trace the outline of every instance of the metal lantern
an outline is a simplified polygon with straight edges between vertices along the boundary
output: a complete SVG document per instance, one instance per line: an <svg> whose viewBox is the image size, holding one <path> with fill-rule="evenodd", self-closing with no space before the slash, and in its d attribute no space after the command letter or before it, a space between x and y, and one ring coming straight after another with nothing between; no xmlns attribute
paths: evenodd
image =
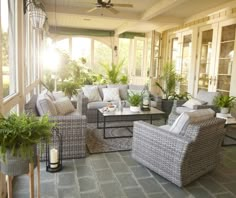
<svg viewBox="0 0 236 198"><path fill-rule="evenodd" d="M44 24L46 19L46 14L44 10L46 10L45 9L42 3L39 2L41 1L31 0L27 0L25 4L25 14L27 10L29 13L29 17L31 21L32 27L36 29L43 29Z"/></svg>
<svg viewBox="0 0 236 198"><path fill-rule="evenodd" d="M46 15L44 11L40 8L34 7L29 13L29 14L31 21L33 27L37 29L43 29L43 25L44 25L46 19Z"/></svg>
<svg viewBox="0 0 236 198"><path fill-rule="evenodd" d="M52 141L50 144L46 144L46 171L49 172L53 172L51 173L57 172L61 170L63 166L62 165L62 136L59 132L58 128L53 128L53 135Z"/></svg>
<svg viewBox="0 0 236 198"><path fill-rule="evenodd" d="M145 86L142 92L142 95L141 108L142 111L150 111L150 102L149 91L147 86Z"/></svg>

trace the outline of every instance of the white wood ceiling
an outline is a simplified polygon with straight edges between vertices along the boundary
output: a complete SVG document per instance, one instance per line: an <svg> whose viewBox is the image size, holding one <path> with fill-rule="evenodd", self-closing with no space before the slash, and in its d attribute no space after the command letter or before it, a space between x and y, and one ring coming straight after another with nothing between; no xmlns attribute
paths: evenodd
<svg viewBox="0 0 236 198"><path fill-rule="evenodd" d="M89 13L87 11L95 6L96 0L44 0L44 2L49 21L49 25L53 25L66 27L70 27L92 29L114 30L118 34L126 31L143 32L148 32L155 29L162 31L168 28L180 25L192 17L203 13L205 14L220 8L227 6L236 6L236 0L144 0L111 0L112 3L127 4L133 4L133 8L124 8L116 7L114 8L120 12L118 14L114 14L106 9L98 9L93 12Z"/></svg>

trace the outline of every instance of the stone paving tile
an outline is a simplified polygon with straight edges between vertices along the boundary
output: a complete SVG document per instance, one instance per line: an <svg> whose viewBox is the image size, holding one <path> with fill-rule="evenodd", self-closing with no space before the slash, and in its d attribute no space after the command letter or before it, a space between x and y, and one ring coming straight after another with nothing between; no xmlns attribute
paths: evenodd
<svg viewBox="0 0 236 198"><path fill-rule="evenodd" d="M129 187L133 187L138 185L138 183L137 183L132 175L133 174L123 174L115 176L117 177L120 183L123 188Z"/></svg>
<svg viewBox="0 0 236 198"><path fill-rule="evenodd" d="M191 187L193 188L188 188L188 191L196 198L212 198L214 197L210 194L204 189L200 187Z"/></svg>
<svg viewBox="0 0 236 198"><path fill-rule="evenodd" d="M78 166L76 167L77 171L77 177L79 177L92 176L93 174L91 167L87 166Z"/></svg>
<svg viewBox="0 0 236 198"><path fill-rule="evenodd" d="M140 166L140 164L131 157L129 156L123 156L123 159L128 166Z"/></svg>
<svg viewBox="0 0 236 198"><path fill-rule="evenodd" d="M89 159L91 158L82 158L80 159L75 159L74 162L76 166L85 166L90 164L90 160Z"/></svg>
<svg viewBox="0 0 236 198"><path fill-rule="evenodd" d="M105 157L110 163L113 162L121 162L121 159L118 153L107 153L106 152Z"/></svg>
<svg viewBox="0 0 236 198"><path fill-rule="evenodd" d="M124 194L118 183L114 182L110 183L101 184L101 188L103 193L105 197L106 198L119 198L123 196L124 196Z"/></svg>
<svg viewBox="0 0 236 198"><path fill-rule="evenodd" d="M95 159L97 160L92 160L91 163L92 165L95 169L96 170L109 168L108 163L103 159Z"/></svg>
<svg viewBox="0 0 236 198"><path fill-rule="evenodd" d="M162 192L164 193L160 193L150 194L149 193L148 198L170 198L170 196L166 193Z"/></svg>
<svg viewBox="0 0 236 198"><path fill-rule="evenodd" d="M122 151L124 152L120 152L118 153L122 156L131 156L131 151Z"/></svg>
<svg viewBox="0 0 236 198"><path fill-rule="evenodd" d="M222 193L224 194L220 194L216 195L216 198L235 198L236 196L235 196L230 193Z"/></svg>
<svg viewBox="0 0 236 198"><path fill-rule="evenodd" d="M115 179L114 175L113 174L111 169L106 169L104 170L96 171L96 174L99 182L101 182L114 181Z"/></svg>
<svg viewBox="0 0 236 198"><path fill-rule="evenodd" d="M227 190L220 185L214 180L208 176L203 176L205 177L202 177L197 181L206 188L212 193L219 193L224 192Z"/></svg>
<svg viewBox="0 0 236 198"><path fill-rule="evenodd" d="M169 194L173 197L176 198L189 198L189 193L185 192L184 189L180 188L177 186L171 183L166 183L168 184L164 184L162 185L168 193Z"/></svg>
<svg viewBox="0 0 236 198"><path fill-rule="evenodd" d="M71 186L75 185L75 174L73 173L67 173L63 174L58 174L57 182L58 186Z"/></svg>
<svg viewBox="0 0 236 198"><path fill-rule="evenodd" d="M77 198L81 197L79 195L79 191L77 187L71 187L69 188L59 188L58 191L58 198Z"/></svg>
<svg viewBox="0 0 236 198"><path fill-rule="evenodd" d="M85 178L80 178L78 179L80 188L80 192L84 192L94 190L96 190L96 184L95 180L91 177L83 177Z"/></svg>
<svg viewBox="0 0 236 198"><path fill-rule="evenodd" d="M130 198L146 198L146 197L142 189L140 188L127 188L129 189L124 189L124 191L127 197Z"/></svg>
<svg viewBox="0 0 236 198"><path fill-rule="evenodd" d="M111 168L114 172L115 173L126 173L131 171L129 170L127 165L126 164L121 162L122 163L118 162L120 163L112 163L110 164Z"/></svg>
<svg viewBox="0 0 236 198"><path fill-rule="evenodd" d="M228 190L234 194L235 197L236 195L236 182L231 182L233 183L225 184L224 185Z"/></svg>
<svg viewBox="0 0 236 198"><path fill-rule="evenodd" d="M99 154L93 154L89 155L89 157L91 160L104 159L105 157L103 153Z"/></svg>
<svg viewBox="0 0 236 198"><path fill-rule="evenodd" d="M158 180L158 182L162 183L160 184L170 183L170 182L161 176L154 172L150 170L149 170L154 177L154 178Z"/></svg>
<svg viewBox="0 0 236 198"><path fill-rule="evenodd" d="M43 181L50 181L53 180L51 181L55 180L55 177L56 175L52 173L44 171L46 170L44 169L45 170L41 170L40 173L40 180Z"/></svg>
<svg viewBox="0 0 236 198"><path fill-rule="evenodd" d="M57 197L56 194L56 187L55 183L51 182L44 182L42 183L41 181L41 192L42 196L46 196L51 197L49 196L53 197Z"/></svg>
<svg viewBox="0 0 236 198"><path fill-rule="evenodd" d="M138 181L143 188L146 193L152 193L159 192L163 192L163 190L159 184L158 184L154 178L147 178L143 179L139 179Z"/></svg>
<svg viewBox="0 0 236 198"><path fill-rule="evenodd" d="M131 169L137 179L138 178L150 177L151 175L147 169L145 167L141 166L142 167L132 167Z"/></svg>
<svg viewBox="0 0 236 198"><path fill-rule="evenodd" d="M87 193L81 193L80 196L82 198L102 198L101 193L99 192L89 192Z"/></svg>

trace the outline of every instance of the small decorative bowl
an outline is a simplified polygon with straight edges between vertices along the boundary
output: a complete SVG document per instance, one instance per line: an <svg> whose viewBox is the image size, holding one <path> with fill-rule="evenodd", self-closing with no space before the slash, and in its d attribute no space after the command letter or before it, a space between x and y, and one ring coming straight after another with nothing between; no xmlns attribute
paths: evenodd
<svg viewBox="0 0 236 198"><path fill-rule="evenodd" d="M108 107L108 111L111 112L115 111L116 109L116 105L109 105Z"/></svg>

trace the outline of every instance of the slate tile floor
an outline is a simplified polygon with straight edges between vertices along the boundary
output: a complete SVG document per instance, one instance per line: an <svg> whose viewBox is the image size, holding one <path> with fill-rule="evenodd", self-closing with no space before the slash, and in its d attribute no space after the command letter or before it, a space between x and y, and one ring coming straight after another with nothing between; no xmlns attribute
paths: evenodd
<svg viewBox="0 0 236 198"><path fill-rule="evenodd" d="M132 159L131 152L118 152L102 154L90 155L87 158L64 161L64 168L61 172L54 174L45 172L45 163L41 162L41 197L44 198L169 198L194 198L209 198L213 197L218 198L229 198L236 197L236 146L232 147L224 147L222 164L214 171L202 177L193 183L181 189L153 172L142 166ZM15 179L13 185L14 197L19 198L25 198L29 197L28 192L28 177L26 176L20 176Z"/></svg>

